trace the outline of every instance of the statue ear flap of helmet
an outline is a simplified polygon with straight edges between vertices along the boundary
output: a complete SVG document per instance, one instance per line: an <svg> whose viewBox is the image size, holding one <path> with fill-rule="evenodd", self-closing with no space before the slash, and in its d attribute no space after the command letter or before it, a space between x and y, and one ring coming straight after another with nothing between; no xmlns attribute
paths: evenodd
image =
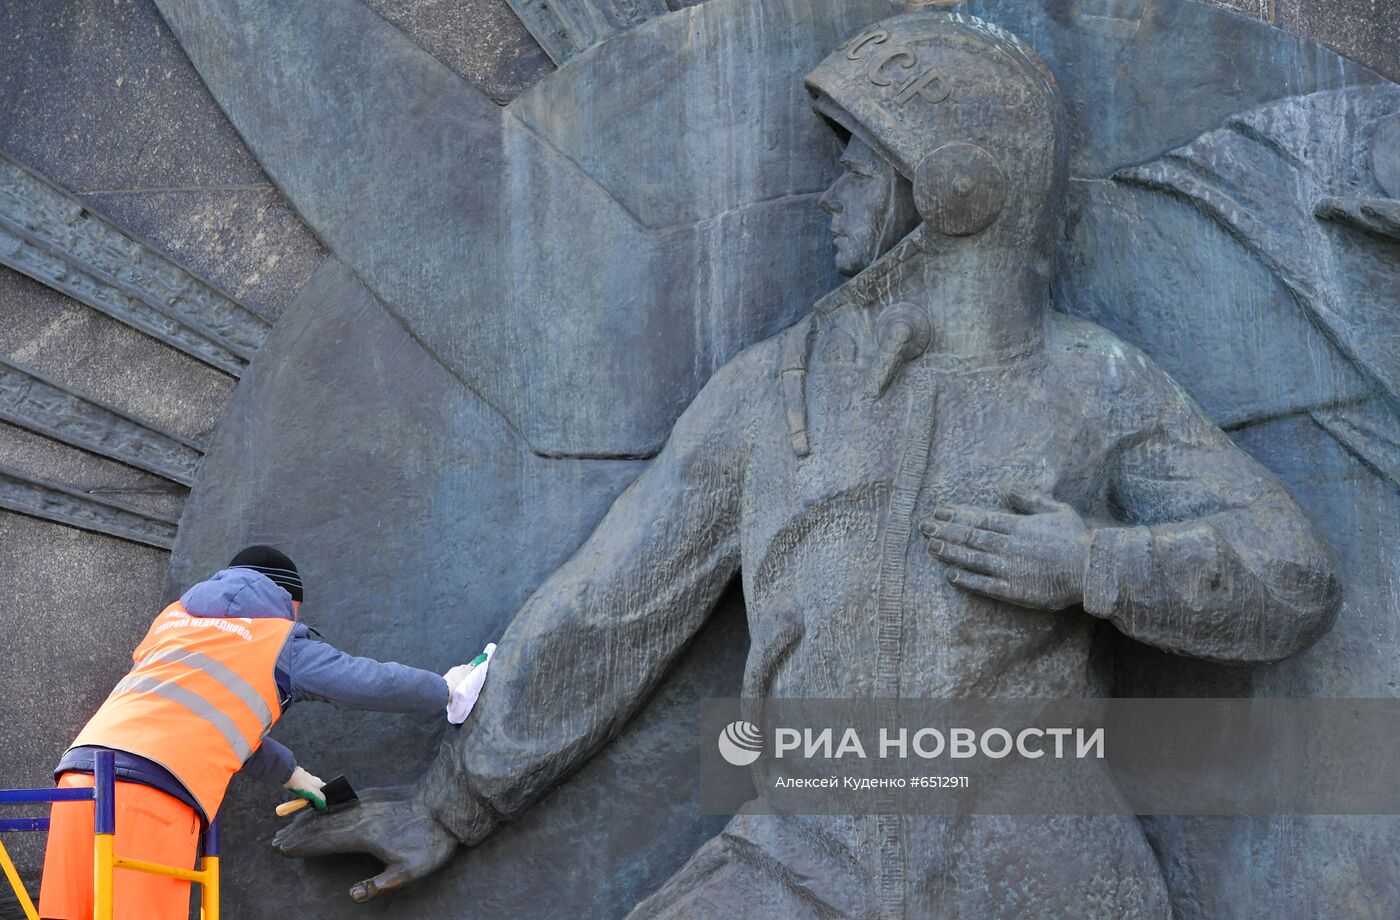
<svg viewBox="0 0 1400 920"><path fill-rule="evenodd" d="M913 204L928 230L949 237L971 237L1002 223L1008 240L1047 239L1050 214L1065 183L1064 117L1058 89L1050 71L1030 47L1011 34L974 16L925 10L883 20L850 39L807 75L805 82L819 114L844 131L861 136L913 184Z"/></svg>
<svg viewBox="0 0 1400 920"><path fill-rule="evenodd" d="M970 142L956 142L943 145L924 157L916 167L913 183L915 205L921 217L935 231L948 236L970 236L981 232L994 223L1004 208L1008 179L996 157L983 147Z"/></svg>

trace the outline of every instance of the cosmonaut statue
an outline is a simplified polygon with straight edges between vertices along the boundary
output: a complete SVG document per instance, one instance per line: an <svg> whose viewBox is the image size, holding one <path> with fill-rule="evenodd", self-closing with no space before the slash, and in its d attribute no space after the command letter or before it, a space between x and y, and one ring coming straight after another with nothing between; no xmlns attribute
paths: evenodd
<svg viewBox="0 0 1400 920"><path fill-rule="evenodd" d="M842 174L823 197L844 282L792 328L741 353L716 373L677 422L664 450L616 502L589 540L532 595L503 635L480 706L413 788L365 793L359 809L291 825L277 841L292 856L365 850L383 859L386 871L351 891L359 901L425 877L543 796L611 738L643 703L733 578L741 573L751 639L743 696L782 698L1075 698L1090 694L1089 644L1098 618L1140 641L1181 654L1226 661L1274 661L1305 647L1330 625L1341 591L1326 552L1284 487L1232 443L1162 370L1102 328L1052 310L1049 300L1067 173L1065 116L1054 77L1027 44L991 24L960 14L922 12L892 17L849 39L806 77L816 110L846 141ZM1167 894L1155 858L1134 817L739 816L634 912L634 916L732 916L973 917L996 916L1169 917Z"/></svg>

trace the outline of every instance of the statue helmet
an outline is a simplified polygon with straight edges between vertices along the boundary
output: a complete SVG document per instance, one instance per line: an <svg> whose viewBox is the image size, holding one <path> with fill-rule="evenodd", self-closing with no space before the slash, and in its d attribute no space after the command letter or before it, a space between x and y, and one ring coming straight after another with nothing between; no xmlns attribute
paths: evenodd
<svg viewBox="0 0 1400 920"><path fill-rule="evenodd" d="M915 205L926 226L947 236L960 237L991 231L1013 244L1048 241L1067 176L1067 150L1064 113L1056 81L1042 60L1019 38L988 22L964 14L931 11L910 13L883 20L848 40L807 75L805 82L817 111L842 133L859 136L913 183Z"/></svg>

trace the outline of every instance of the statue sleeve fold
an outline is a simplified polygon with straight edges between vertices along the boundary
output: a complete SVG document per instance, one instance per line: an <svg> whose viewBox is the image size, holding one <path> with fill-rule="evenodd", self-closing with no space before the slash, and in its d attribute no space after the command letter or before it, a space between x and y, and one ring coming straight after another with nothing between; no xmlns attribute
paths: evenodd
<svg viewBox="0 0 1400 920"><path fill-rule="evenodd" d="M1083 606L1091 614L1108 619L1130 637L1171 652L1224 661L1269 661L1281 659L1309 645L1329 626L1340 604L1340 585L1328 553L1299 508L1277 480L1239 448L1164 373L1149 365L1146 392L1152 394L1134 430L1122 439L1115 451L1109 497L1123 526L1105 526L1095 531L1086 573Z"/></svg>
<svg viewBox="0 0 1400 920"><path fill-rule="evenodd" d="M480 702L468 723L445 742L418 791L428 810L463 842L470 845L536 801L611 739L641 706L700 627L739 568L739 505L750 415L742 403L760 388L744 354L714 376L677 422L663 451L617 501L585 544L535 591L502 635Z"/></svg>

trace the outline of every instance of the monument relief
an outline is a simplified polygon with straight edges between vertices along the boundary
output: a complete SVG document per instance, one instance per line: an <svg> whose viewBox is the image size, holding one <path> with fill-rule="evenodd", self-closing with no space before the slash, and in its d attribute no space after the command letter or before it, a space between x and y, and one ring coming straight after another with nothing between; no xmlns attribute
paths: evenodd
<svg viewBox="0 0 1400 920"><path fill-rule="evenodd" d="M4 152L16 241L1 260L212 369L232 400L207 442L74 395L12 353L9 420L190 487L184 510L136 513L112 499L9 482L10 507L172 551L166 590L172 598L250 543L278 544L318 588L302 615L339 646L442 670L497 642L481 703L461 729L407 716L368 721L291 712L277 730L325 776L345 773L361 796L358 808L284 822L268 794L236 784L224 817L226 911L314 918L496 916L1217 917L1390 916L1400 913L1400 820L1392 816L1155 817L703 814L696 786L696 703L704 698L917 699L1144 697L1394 698L1400 685L1400 621L1394 614L1400 540L1400 87L1304 39L1194 0L706 0L508 0L535 57L512 59L504 45L486 78L452 55L489 58L500 37L484 28L427 28L451 5L369 1L151 0L150 17L215 129L242 141L230 189L261 180L306 241L287 308L255 315L45 171L14 131Z"/></svg>
<svg viewBox="0 0 1400 920"><path fill-rule="evenodd" d="M923 11L882 21L845 42L805 78L816 108L842 141L841 174L821 198L843 282L795 326L740 353L715 374L681 416L660 454L615 503L579 551L543 583L509 624L475 718L446 741L428 772L414 787L365 794L357 810L296 821L277 841L292 856L367 851L387 863L384 872L352 889L360 901L420 880L546 795L627 723L709 616L730 580L741 574L750 638L742 695L755 698L1070 697L1090 694L1090 648L1096 617L1136 640L1179 654L1236 662L1279 660L1309 645L1333 620L1341 588L1325 549L1279 481L1237 447L1147 356L1100 327L1049 309L1067 179L1066 117L1055 78L1034 51L1010 33L972 16ZM1169 917L1162 873L1136 818L799 817L740 814L635 911L634 916L707 916L710 904L737 903L750 916L1010 916L1031 906L1042 916Z"/></svg>

